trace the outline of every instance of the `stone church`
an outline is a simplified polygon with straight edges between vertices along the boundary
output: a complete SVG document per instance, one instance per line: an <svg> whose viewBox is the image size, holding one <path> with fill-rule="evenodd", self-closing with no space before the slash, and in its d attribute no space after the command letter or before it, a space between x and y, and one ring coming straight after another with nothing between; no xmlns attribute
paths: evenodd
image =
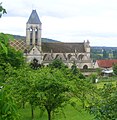
<svg viewBox="0 0 117 120"><path fill-rule="evenodd" d="M85 69L92 68L93 64L90 57L90 44L88 40L80 43L73 43L55 42L42 42L41 40L42 24L36 11L37 10L32 10L32 12L26 24L26 39L25 41L19 40L12 41L11 40L10 45L14 47L18 50L22 50L24 53L25 58L26 56L27 62L30 62L34 60L32 59L37 59L39 64L47 65L55 59L61 59L64 63L70 67L72 66L74 62L76 63L77 67L81 69Z"/></svg>

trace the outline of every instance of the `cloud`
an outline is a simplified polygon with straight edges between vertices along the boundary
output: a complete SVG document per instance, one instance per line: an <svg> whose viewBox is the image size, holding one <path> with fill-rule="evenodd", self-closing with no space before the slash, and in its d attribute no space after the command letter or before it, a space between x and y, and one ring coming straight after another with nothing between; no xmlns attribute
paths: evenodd
<svg viewBox="0 0 117 120"><path fill-rule="evenodd" d="M7 10L7 14L3 16L0 20L0 31L14 34L25 35L25 29L26 23L31 13L32 9L36 9L42 23L42 37L52 38L58 40L65 42L76 42L83 41L88 39L91 41L91 45L97 45L116 46L117 44L117 29L116 31L117 25L117 6L117 1L115 0L71 0L57 0L59 1L51 0L16 0L18 1L14 0L7 1L9 0L3 0L3 5L6 9Z"/></svg>

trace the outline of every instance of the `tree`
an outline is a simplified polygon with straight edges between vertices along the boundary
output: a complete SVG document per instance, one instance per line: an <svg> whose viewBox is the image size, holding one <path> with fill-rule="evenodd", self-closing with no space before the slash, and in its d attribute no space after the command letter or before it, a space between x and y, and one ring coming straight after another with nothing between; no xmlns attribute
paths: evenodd
<svg viewBox="0 0 117 120"><path fill-rule="evenodd" d="M9 40L13 40L13 39L12 35L1 33L0 34L0 50L2 50L7 54L8 53L7 48L9 44Z"/></svg>
<svg viewBox="0 0 117 120"><path fill-rule="evenodd" d="M67 67L63 62L63 61L59 59L56 59L52 61L53 62L49 64L49 67L54 68L61 69L62 68L66 68Z"/></svg>
<svg viewBox="0 0 117 120"><path fill-rule="evenodd" d="M99 94L98 99L94 100L96 101L92 103L94 104L90 106L91 108L91 113L92 113L94 114L96 119L99 120L116 120L117 118L117 106L116 108L117 100L117 85L115 88L112 84L108 83L110 84L106 84L103 86L104 87L98 90L99 91L98 94Z"/></svg>
<svg viewBox="0 0 117 120"><path fill-rule="evenodd" d="M0 62L1 60L0 66L4 65L2 64L5 63L7 64L8 63L13 67L19 68L21 66L25 63L25 59L22 52L21 51L17 51L9 46L7 46L7 53L8 51L7 55L4 51L5 50L1 50L0 53Z"/></svg>
<svg viewBox="0 0 117 120"><path fill-rule="evenodd" d="M35 69L36 70L41 67L41 64L38 63L38 60L34 58L30 65L32 69Z"/></svg>
<svg viewBox="0 0 117 120"><path fill-rule="evenodd" d="M113 64L113 71L116 76L117 74L117 64Z"/></svg>
<svg viewBox="0 0 117 120"><path fill-rule="evenodd" d="M8 12L5 11L7 10L2 7L2 3L0 3L0 18L3 16L1 15Z"/></svg>
<svg viewBox="0 0 117 120"><path fill-rule="evenodd" d="M8 86L3 86L0 90L0 120L16 120L17 119L18 120L19 118L18 110L17 107L16 103L11 95L11 94L10 90Z"/></svg>
<svg viewBox="0 0 117 120"><path fill-rule="evenodd" d="M81 79L85 79L85 77L80 71L77 67L75 63L75 61L71 67L71 72L73 76L76 76Z"/></svg>
<svg viewBox="0 0 117 120"><path fill-rule="evenodd" d="M52 112L56 111L57 109L62 107L69 101L70 97L69 93L70 91L70 83L69 83L70 81L65 78L63 73L59 70L57 69L53 69L53 70L49 68L43 68L38 71L38 80L35 80L36 90L37 88L38 94L38 99L40 108L46 109L46 110L48 114L48 120L51 120L52 114Z"/></svg>
<svg viewBox="0 0 117 120"><path fill-rule="evenodd" d="M117 59L117 50L114 50L113 53L113 58L116 59Z"/></svg>
<svg viewBox="0 0 117 120"><path fill-rule="evenodd" d="M104 59L109 58L109 54L104 48L103 53L103 57Z"/></svg>

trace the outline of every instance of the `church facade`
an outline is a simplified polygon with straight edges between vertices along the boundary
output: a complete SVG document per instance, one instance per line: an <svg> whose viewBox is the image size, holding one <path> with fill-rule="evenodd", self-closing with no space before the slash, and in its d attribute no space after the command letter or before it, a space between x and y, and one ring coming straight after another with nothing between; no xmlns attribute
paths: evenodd
<svg viewBox="0 0 117 120"><path fill-rule="evenodd" d="M78 68L82 69L86 69L94 67L92 61L90 57L90 44L88 40L81 43L73 43L55 42L42 42L41 40L42 24L36 11L37 10L32 10L32 12L26 24L26 40L24 41L20 41L14 40L16 41L11 41L11 46L13 46L17 49L19 50L23 50L24 54L27 60L27 62L31 62L34 59L38 60L38 63L45 65L47 65L55 59L60 59L69 67L71 67L73 65L74 61Z"/></svg>

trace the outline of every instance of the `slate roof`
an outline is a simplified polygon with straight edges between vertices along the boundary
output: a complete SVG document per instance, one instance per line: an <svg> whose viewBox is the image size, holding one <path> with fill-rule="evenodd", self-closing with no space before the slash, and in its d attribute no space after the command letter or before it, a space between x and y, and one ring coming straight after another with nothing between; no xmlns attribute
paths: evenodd
<svg viewBox="0 0 117 120"><path fill-rule="evenodd" d="M49 52L58 53L74 53L76 51L81 53L85 52L84 45L84 43L70 43L56 42L52 43L46 42L42 42L42 52L45 53L51 53ZM15 41L10 41L10 46L14 47L16 50L21 50L25 52L26 49L28 52L29 52L33 46L26 46L25 42L24 41L14 40Z"/></svg>
<svg viewBox="0 0 117 120"><path fill-rule="evenodd" d="M28 20L27 24L41 24L41 22L37 13L36 10L32 10L32 12Z"/></svg>
<svg viewBox="0 0 117 120"><path fill-rule="evenodd" d="M76 51L81 53L85 52L84 45L84 43L68 43L58 42L52 43L42 42L42 51L45 52L51 52L52 51L54 53L74 53L75 51L76 49Z"/></svg>
<svg viewBox="0 0 117 120"><path fill-rule="evenodd" d="M104 68L110 68L114 65L113 64L117 63L117 59L113 60L115 59L111 60L98 60L96 61L99 67Z"/></svg>

